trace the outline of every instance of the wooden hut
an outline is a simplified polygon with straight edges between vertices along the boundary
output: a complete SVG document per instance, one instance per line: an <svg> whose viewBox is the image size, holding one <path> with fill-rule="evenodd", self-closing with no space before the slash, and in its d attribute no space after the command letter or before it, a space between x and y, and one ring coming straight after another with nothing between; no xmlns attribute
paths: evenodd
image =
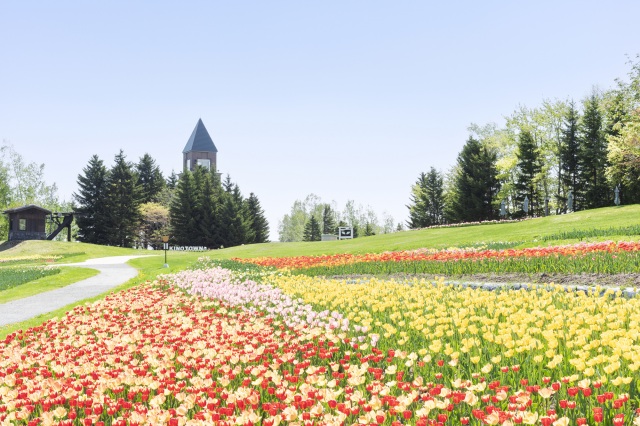
<svg viewBox="0 0 640 426"><path fill-rule="evenodd" d="M28 205L7 210L3 212L9 216L9 230L8 241L34 240L43 240L47 239L46 230L46 217L51 214L51 211L35 205Z"/></svg>

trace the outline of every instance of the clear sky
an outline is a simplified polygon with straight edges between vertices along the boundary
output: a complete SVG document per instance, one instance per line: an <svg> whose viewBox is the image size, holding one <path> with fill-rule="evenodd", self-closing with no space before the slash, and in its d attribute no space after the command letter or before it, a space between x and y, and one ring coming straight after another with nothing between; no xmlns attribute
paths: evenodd
<svg viewBox="0 0 640 426"><path fill-rule="evenodd" d="M343 1L28 1L0 0L0 138L14 145L27 161L46 164L46 181L58 184L60 197L69 200L76 189L77 176L95 153L109 166L121 148L132 162L148 151L166 175L181 169L183 148L200 117L218 147L218 170L229 174L245 194L257 193L271 226L271 240L277 240L277 224L295 200L312 193L342 208L348 199L393 216L397 222L406 220L410 189L420 173L432 167L448 171L467 138L469 123L499 123L520 104L535 108L545 99L583 99L594 85L606 90L629 71L626 59L640 53L639 1Z"/></svg>

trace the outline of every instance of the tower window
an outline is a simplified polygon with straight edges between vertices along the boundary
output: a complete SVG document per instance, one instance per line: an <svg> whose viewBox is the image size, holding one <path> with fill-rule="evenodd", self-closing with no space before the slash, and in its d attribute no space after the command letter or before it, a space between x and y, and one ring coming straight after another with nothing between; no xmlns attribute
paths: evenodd
<svg viewBox="0 0 640 426"><path fill-rule="evenodd" d="M210 170L211 165L211 161L208 159L197 159L197 165L200 166L204 167L208 170Z"/></svg>
<svg viewBox="0 0 640 426"><path fill-rule="evenodd" d="M186 161L186 168L187 170L191 170L191 161L192 160L188 159Z"/></svg>

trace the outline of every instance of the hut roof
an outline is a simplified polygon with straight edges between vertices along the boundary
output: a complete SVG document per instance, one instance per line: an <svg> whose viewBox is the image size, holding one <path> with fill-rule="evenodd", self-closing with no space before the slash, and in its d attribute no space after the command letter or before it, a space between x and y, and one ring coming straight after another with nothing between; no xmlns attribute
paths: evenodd
<svg viewBox="0 0 640 426"><path fill-rule="evenodd" d="M3 213L7 214L14 213L18 213L23 211L32 210L32 209L41 211L45 213L46 214L51 214L52 212L46 209L39 206L32 204L5 210Z"/></svg>

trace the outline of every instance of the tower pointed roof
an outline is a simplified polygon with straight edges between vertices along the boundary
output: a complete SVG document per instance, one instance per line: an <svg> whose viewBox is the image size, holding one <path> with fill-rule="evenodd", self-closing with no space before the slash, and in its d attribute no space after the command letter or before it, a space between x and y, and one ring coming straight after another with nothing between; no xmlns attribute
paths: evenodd
<svg viewBox="0 0 640 426"><path fill-rule="evenodd" d="M183 148L183 153L194 151L203 152L218 152L218 151L211 138L201 119L199 119L184 149Z"/></svg>

